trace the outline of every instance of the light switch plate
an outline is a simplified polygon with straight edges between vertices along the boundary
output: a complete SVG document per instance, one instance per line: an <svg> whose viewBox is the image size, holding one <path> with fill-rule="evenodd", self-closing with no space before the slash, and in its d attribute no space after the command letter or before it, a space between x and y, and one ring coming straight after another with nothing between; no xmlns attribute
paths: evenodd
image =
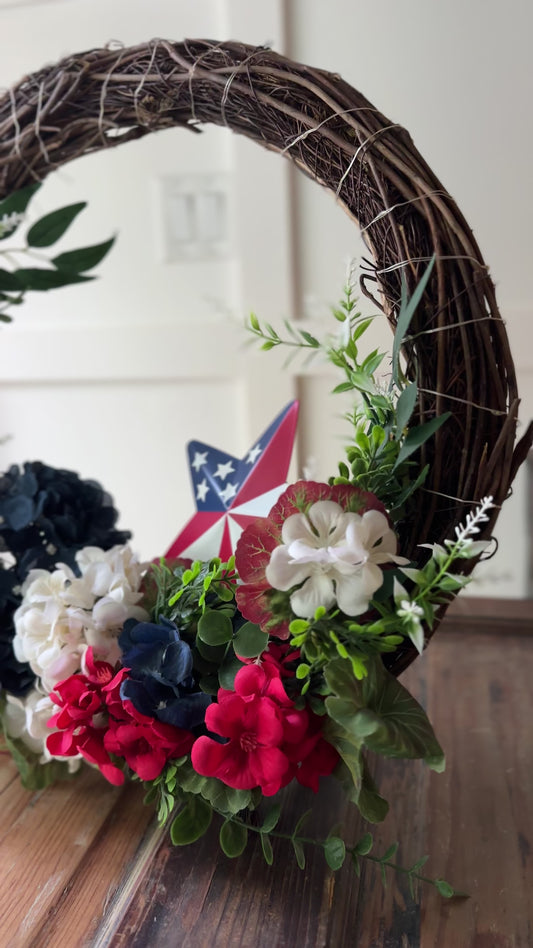
<svg viewBox="0 0 533 948"><path fill-rule="evenodd" d="M230 253L230 221L229 176L224 174L172 175L158 177L160 227L162 240L164 262L182 262L227 257Z"/></svg>

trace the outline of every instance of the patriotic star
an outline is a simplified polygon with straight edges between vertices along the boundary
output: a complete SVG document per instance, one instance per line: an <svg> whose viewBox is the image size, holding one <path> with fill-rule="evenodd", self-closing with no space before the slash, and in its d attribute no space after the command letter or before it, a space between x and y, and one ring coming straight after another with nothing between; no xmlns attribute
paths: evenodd
<svg viewBox="0 0 533 948"><path fill-rule="evenodd" d="M184 527L167 551L165 556L204 560L218 556L225 561L232 555L243 528L258 518L266 516L287 485L286 481L295 437L299 402L293 401L283 410L241 459L199 442L192 442L188 445L189 465L196 500L197 512Z"/></svg>

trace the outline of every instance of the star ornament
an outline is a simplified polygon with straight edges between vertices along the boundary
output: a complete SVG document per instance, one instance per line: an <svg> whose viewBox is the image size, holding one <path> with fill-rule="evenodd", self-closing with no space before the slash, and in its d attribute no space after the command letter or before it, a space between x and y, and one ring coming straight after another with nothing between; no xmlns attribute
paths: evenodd
<svg viewBox="0 0 533 948"><path fill-rule="evenodd" d="M188 443L189 466L197 510L166 552L167 557L180 557L196 560L208 560L216 556L225 561L234 553L237 542L244 528L259 517L265 517L287 486L286 482L296 431L299 403L293 400L277 417L240 460L214 447L195 441Z"/></svg>

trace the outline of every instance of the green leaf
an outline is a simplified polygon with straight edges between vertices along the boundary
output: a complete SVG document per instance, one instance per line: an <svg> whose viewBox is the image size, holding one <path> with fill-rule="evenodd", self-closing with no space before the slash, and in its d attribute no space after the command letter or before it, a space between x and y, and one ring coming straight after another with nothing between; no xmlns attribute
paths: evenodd
<svg viewBox="0 0 533 948"><path fill-rule="evenodd" d="M251 657L256 657L262 653L266 648L268 644L268 633L262 631L260 627L251 622L247 622L237 630L233 639L233 644L236 655L244 658Z"/></svg>
<svg viewBox="0 0 533 948"><path fill-rule="evenodd" d="M248 829L242 824L229 820L224 822L220 830L219 837L220 845L225 855L231 858L235 858L241 855L246 846L248 838Z"/></svg>
<svg viewBox="0 0 533 948"><path fill-rule="evenodd" d="M244 809L250 804L251 798L251 791L238 789L229 787L221 781L216 778L207 778L201 788L201 795L206 800L215 808L222 813L234 815Z"/></svg>
<svg viewBox="0 0 533 948"><path fill-rule="evenodd" d="M380 352L376 350L364 359L362 366L363 369L367 375L372 376L381 364L385 356L385 352Z"/></svg>
<svg viewBox="0 0 533 948"><path fill-rule="evenodd" d="M291 841L295 854L297 863L299 868L303 870L306 864L305 855L302 843L298 840L293 838Z"/></svg>
<svg viewBox="0 0 533 948"><path fill-rule="evenodd" d="M21 285L16 275L16 271L13 272L0 268L0 291L5 291L16 292L21 290Z"/></svg>
<svg viewBox="0 0 533 948"><path fill-rule="evenodd" d="M318 348L320 345L319 341L310 333L304 330L299 330L301 336L305 341L308 345L314 348Z"/></svg>
<svg viewBox="0 0 533 948"><path fill-rule="evenodd" d="M104 258L114 244L115 238L112 238L99 244L63 253L52 259L51 261L57 269L79 273L83 273L97 266Z"/></svg>
<svg viewBox="0 0 533 948"><path fill-rule="evenodd" d="M227 615L215 610L206 610L198 622L198 635L203 642L211 646L218 646L226 643L231 640L233 633L233 628L231 619Z"/></svg>
<svg viewBox="0 0 533 948"><path fill-rule="evenodd" d="M364 319L355 326L352 332L352 340L357 341L364 333L374 320L374 316Z"/></svg>
<svg viewBox="0 0 533 948"><path fill-rule="evenodd" d="M418 872L427 862L429 858L429 855L425 855L415 862L409 871L412 873Z"/></svg>
<svg viewBox="0 0 533 948"><path fill-rule="evenodd" d="M332 393L341 393L354 390L354 385L350 382L344 382L337 385L332 391Z"/></svg>
<svg viewBox="0 0 533 948"><path fill-rule="evenodd" d="M366 373L360 370L354 370L350 372L350 380L353 387L360 391L370 394L374 394L376 390L374 382Z"/></svg>
<svg viewBox="0 0 533 948"><path fill-rule="evenodd" d="M413 294L407 301L405 277L402 278L402 296L400 310L397 321L396 329L394 337L392 355L392 363L393 379L396 383L398 380L399 357L404 338L409 328L412 319L422 297L434 266L435 262L435 256L433 256L429 264L417 285Z"/></svg>
<svg viewBox="0 0 533 948"><path fill-rule="evenodd" d="M441 896L448 899L453 897L456 893L452 886L443 879L435 879L433 884Z"/></svg>
<svg viewBox="0 0 533 948"><path fill-rule="evenodd" d="M34 754L23 742L8 735L5 728L5 722L2 722L5 745L11 756L19 772L22 785L26 790L39 791L61 780L71 779L77 776L78 772L72 773L68 770L68 761L53 760L45 764L41 764L39 755Z"/></svg>
<svg viewBox="0 0 533 948"><path fill-rule="evenodd" d="M47 247L55 243L67 230L71 224L78 215L86 206L86 202L80 202L54 211L46 215L35 223L28 232L27 237L28 245L32 247Z"/></svg>
<svg viewBox="0 0 533 948"><path fill-rule="evenodd" d="M205 834L211 822L213 813L211 806L198 796L192 796L171 824L170 833L173 844L178 846L187 845L196 841Z"/></svg>
<svg viewBox="0 0 533 948"><path fill-rule="evenodd" d="M301 830L304 823L309 817L312 813L312 809L309 809L303 813L298 820L292 834L293 837L296 837Z"/></svg>
<svg viewBox="0 0 533 948"><path fill-rule="evenodd" d="M371 833L367 832L363 836L357 844L354 849L355 853L363 856L367 855L371 851L374 842L373 837Z"/></svg>
<svg viewBox="0 0 533 948"><path fill-rule="evenodd" d="M335 871L341 868L344 862L346 854L346 849L344 841L341 838L334 836L328 838L324 844L324 852L327 863L330 868Z"/></svg>
<svg viewBox="0 0 533 948"><path fill-rule="evenodd" d="M277 824L279 820L281 812L281 804L277 803L276 802L266 815L261 828L262 832L267 833L271 832Z"/></svg>
<svg viewBox="0 0 533 948"><path fill-rule="evenodd" d="M370 773L364 756L362 756L362 762L363 768L361 785L357 801L357 805L364 819L371 823L378 823L383 821L387 816L389 809L389 803L379 793L375 783Z"/></svg>
<svg viewBox="0 0 533 948"><path fill-rule="evenodd" d="M261 831L260 836L262 849L265 860L270 867L273 863L273 851L271 843L269 836L262 832Z"/></svg>
<svg viewBox="0 0 533 948"><path fill-rule="evenodd" d="M380 861L385 862L390 861L396 854L398 850L399 846L399 842L395 842L391 844L383 855Z"/></svg>
<svg viewBox="0 0 533 948"><path fill-rule="evenodd" d="M234 684L236 675L243 666L243 664L231 650L223 661L218 671L219 686L227 690L234 690Z"/></svg>
<svg viewBox="0 0 533 948"><path fill-rule="evenodd" d="M416 403L418 391L416 383L413 382L405 387L400 394L396 407L396 420L397 426L401 431L406 427L412 415Z"/></svg>
<svg viewBox="0 0 533 948"><path fill-rule="evenodd" d="M324 672L327 683L334 695L326 698L325 704L329 717L348 732L350 739L356 747L364 745L374 751L388 757L411 758L423 758L430 767L438 770L444 766L444 756L425 712L421 706L400 682L386 671L380 658L368 662L368 676L360 681L353 678L349 663L338 659L328 663Z"/></svg>
<svg viewBox="0 0 533 948"><path fill-rule="evenodd" d="M31 290L44 291L69 285L86 282L94 279L94 277L48 269L38 268L23 268L16 271L18 280L24 290Z"/></svg>
<svg viewBox="0 0 533 948"><path fill-rule="evenodd" d="M432 436L451 416L451 412L446 412L415 428L410 429L401 447L393 469L394 470Z"/></svg>

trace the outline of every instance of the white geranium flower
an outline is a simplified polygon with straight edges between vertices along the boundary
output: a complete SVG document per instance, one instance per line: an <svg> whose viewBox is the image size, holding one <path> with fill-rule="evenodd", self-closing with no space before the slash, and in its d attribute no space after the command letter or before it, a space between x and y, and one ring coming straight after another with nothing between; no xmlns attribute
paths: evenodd
<svg viewBox="0 0 533 948"><path fill-rule="evenodd" d="M298 617L311 618L319 606L329 609L336 604L346 615L355 616L365 612L374 593L382 585L383 575L378 564L392 562L402 565L409 561L396 555L397 541L386 517L378 510L369 510L362 515L344 511L336 502L324 500L312 505L307 514L295 514L286 519L282 528L282 544L273 550L266 572L266 579L273 588L286 591L295 586L300 586L290 597L292 610Z"/></svg>

